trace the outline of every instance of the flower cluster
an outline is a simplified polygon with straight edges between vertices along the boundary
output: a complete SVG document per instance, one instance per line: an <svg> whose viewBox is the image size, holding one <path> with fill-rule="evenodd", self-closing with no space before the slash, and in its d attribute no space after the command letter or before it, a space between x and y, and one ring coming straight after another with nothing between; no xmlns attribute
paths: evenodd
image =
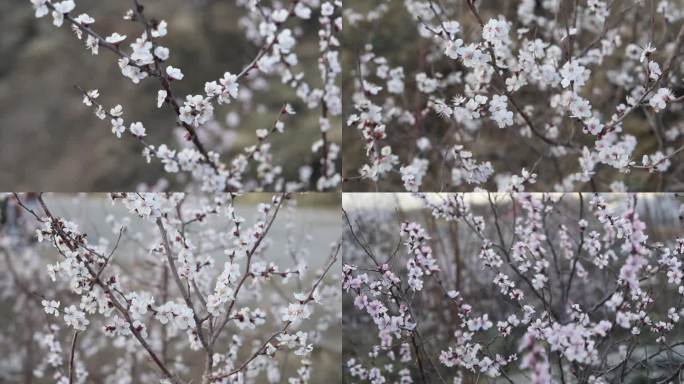
<svg viewBox="0 0 684 384"><path fill-rule="evenodd" d="M334 130L342 111L341 105L339 47L338 33L342 30L341 1L296 0L288 4L275 3L270 5L249 1L238 2L238 6L245 8L247 15L240 19L240 27L244 29L247 40L258 47L258 53L237 73L225 72L221 79L205 82L203 93L195 92L184 97L176 96L174 89L176 83L193 73L175 66L169 48L162 45L162 40L169 32L170 25L164 20L158 20L145 15L145 7L138 2L124 16L125 20L140 24L143 32L133 40L115 31L105 37L96 30L95 19L86 13L76 14L75 1L31 0L37 18L41 18L51 12L55 26L69 25L79 41L85 39L85 46L95 56L102 49L110 50L118 56L118 66L121 74L135 84L149 80L159 87L155 103L160 108L165 107L176 116L179 143L153 143L145 141L146 131L143 122L133 122L128 128L123 119L123 107L118 105L110 109L96 102L100 91L83 92L85 105L95 106L95 113L101 120L110 119L113 133L120 139L127 132L142 145L142 154L148 162L157 157L171 178L183 170L196 180L200 188L189 185L189 189L215 192L257 190L291 191L298 190L335 190L341 182L339 171L339 145L333 141L339 138L339 132ZM216 138L227 136L226 130L217 121L216 115L221 107L234 103L241 104L229 111L228 125L239 125L239 111L253 114L255 94L276 86L278 82L289 88L294 97L291 101L316 114L320 109L318 139L312 140L310 158L295 166L275 163L270 151L271 143L267 141L269 128L256 127L258 143L238 148L230 143L219 146L213 144ZM312 74L299 59L298 41L303 25L315 23L318 37L317 74ZM283 133L282 110L273 128L273 132ZM229 151L232 158L225 160L222 152ZM177 176L178 181L187 183L185 176ZM287 113L293 112L288 103Z"/></svg>
<svg viewBox="0 0 684 384"><path fill-rule="evenodd" d="M680 204L674 195L603 194L425 194L415 195L428 211L422 216L413 203L379 211L356 205L346 211L349 215L342 287L346 293L344 337L350 347L346 357L346 369L350 382L468 382L486 376L495 380L527 381L542 384L565 382L609 383L643 377L656 381L679 375L681 360L666 364L668 351L681 345L684 284L681 259L684 254L684 239L667 229L676 218L650 214L655 209L675 213ZM398 226L407 250L402 253L391 233ZM419 218L429 226L432 237L419 222L403 222L406 216ZM368 316L373 320L373 339L368 341Z"/></svg>
<svg viewBox="0 0 684 384"><path fill-rule="evenodd" d="M439 271L438 267L435 260L432 256L432 248L426 243L430 238L421 226L415 223L403 223L400 230L402 235L408 237L406 244L407 251L414 256L407 261L408 284L413 291L420 291L423 286L422 276L427 275L431 275Z"/></svg>
<svg viewBox="0 0 684 384"><path fill-rule="evenodd" d="M9 272L0 273L0 281L14 297L11 302L23 305L15 309L33 317L27 330L33 335L21 347L40 352L41 359L19 357L16 361L38 377L53 377L60 383L86 383L90 375L106 381L186 383L191 382L221 383L288 380L304 384L313 378L319 356L311 356L341 317L334 267L340 247L334 235L320 235L334 241L327 260L312 259L301 243L295 240L300 228L295 218L297 194L279 194L256 206L254 219L241 217L236 194L198 196L181 193L111 193L108 197L116 207L108 212L104 233L87 231L73 221L57 215L53 207L61 198L50 195L3 195L0 202L11 205L10 211L27 215L20 220L3 214L0 229L0 251L9 263ZM287 246L290 250L288 258L279 258L272 250L274 228L282 226L279 212L287 212ZM80 197L77 203L86 206L103 199ZM8 341L14 337L4 328L0 333L3 340ZM204 370L195 370L198 359L205 359ZM13 266L19 261L26 266L26 273ZM104 354L113 356L103 362L96 357ZM306 262L313 271L306 279ZM276 294L290 291L294 294L281 297ZM325 248L328 244L313 244L318 248ZM231 231L222 230L229 225L234 225ZM23 226L21 231L16 231L15 224ZM135 371L125 368L139 365ZM15 364L4 359L2 364Z"/></svg>
<svg viewBox="0 0 684 384"><path fill-rule="evenodd" d="M639 2L622 8L603 0L593 0L566 6L563 1L515 1L508 6L471 0L455 1L410 0L369 6L364 1L350 1L344 11L351 28L344 30L349 43L350 88L344 97L348 104L347 128L360 132L349 140L347 190L366 190L380 182L386 191L402 188L393 174L399 174L406 191L469 190L480 188L503 191L521 191L534 182L523 173L539 175L533 187L541 191L601 190L606 191L646 190L650 191L676 188L683 174L673 166L682 158L681 94L679 90L684 71L681 58L684 44L684 14L673 1L662 1L651 9ZM668 31L667 38L657 39L642 32L661 28ZM469 177L477 163L490 166L478 171L478 178ZM452 154L451 147L469 155L467 162ZM659 184L643 171L662 174ZM626 28L625 20L635 20L636 28ZM652 18L640 17L646 11ZM432 144L428 153L424 143Z"/></svg>

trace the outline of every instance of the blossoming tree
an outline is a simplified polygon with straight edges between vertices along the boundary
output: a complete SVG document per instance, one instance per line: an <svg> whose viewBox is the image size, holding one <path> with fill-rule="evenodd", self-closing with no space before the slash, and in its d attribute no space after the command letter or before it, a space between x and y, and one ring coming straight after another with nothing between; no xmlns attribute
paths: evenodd
<svg viewBox="0 0 684 384"><path fill-rule="evenodd" d="M146 14L142 0L131 0L131 8L123 17L125 21L140 24L140 36L134 37L98 28L95 17L78 11L75 1L31 0L37 18L49 17L57 28L67 25L91 54L96 55L105 50L113 53L122 76L133 83L154 82L158 88L157 99L148 101L151 107L164 108L174 115L182 133L179 144L150 142L147 134L150 127L143 122L128 120L123 104L105 105L99 101L100 91L96 89L87 90L88 84L76 84L85 105L92 108L99 119L108 121L112 132L117 138L127 137L140 143L146 162L159 161L170 176L184 172L197 182L189 188L210 191L274 190L279 191L308 190L335 190L339 184L338 161L339 146L330 138L341 112L339 46L336 34L341 30L340 1L298 0L289 2L240 0L236 3L247 11L247 16L241 19L247 41L259 47L254 57L243 59L244 67L237 73L225 72L219 79L207 79L203 89L183 97L174 93L174 88L192 68L179 69L163 39L174 26ZM291 100L283 101L281 109L274 113L272 126L254 127L253 144L247 145L232 159L222 158L219 143L222 129L216 129L215 110L224 105L239 103L247 106L241 112L254 113L254 104L250 103L256 92L268 89L281 82L294 94ZM288 115L297 113L291 103L295 103L317 113L320 133L312 138L292 136L291 141L311 140L312 164L299 164L298 178L288 180L283 174L284 164L278 164L271 153L271 137L285 133ZM317 68L313 71L303 67L298 58L298 41L303 23L316 23L318 42ZM231 120L239 120L238 112L232 112Z"/></svg>
<svg viewBox="0 0 684 384"><path fill-rule="evenodd" d="M503 191L537 190L542 191L631 191L682 190L682 82L684 63L681 58L684 40L684 9L680 0L656 1L555 0L545 1L410 0L395 2L350 0L345 7L345 17L351 26L345 30L345 65L353 73L344 96L347 121L344 150L346 190L470 191L480 188Z"/></svg>
<svg viewBox="0 0 684 384"><path fill-rule="evenodd" d="M373 219L368 211L360 210L346 213L348 228L344 241L343 289L346 293L344 326L347 383L472 383L488 379L494 382L569 383L679 382L684 368L684 332L682 327L684 284L682 268L684 241L676 214L676 199L673 195L652 197L635 195L522 194L420 195L424 206L416 212L399 212L400 225L392 212ZM356 330L367 330L357 339L372 338L373 342L352 343ZM655 209L666 213L654 216Z"/></svg>
<svg viewBox="0 0 684 384"><path fill-rule="evenodd" d="M9 210L23 215L9 219L0 229L1 250L7 267L0 274L4 299L9 301L11 327L2 327L3 352L0 364L2 377L10 382L41 382L48 378L57 383L204 383L309 382L317 355L324 348L336 349L325 338L333 334L340 317L337 255L340 247L338 238L330 247L301 239L295 213L297 195L279 194L258 205L253 221L243 217L235 194L209 195L112 193L110 197L114 205L105 218L110 236L84 232L77 223L57 213L60 200L40 195L13 195L4 198ZM306 247L314 245L330 255L309 255ZM272 238L276 227L281 239ZM87 217L97 222L92 210Z"/></svg>

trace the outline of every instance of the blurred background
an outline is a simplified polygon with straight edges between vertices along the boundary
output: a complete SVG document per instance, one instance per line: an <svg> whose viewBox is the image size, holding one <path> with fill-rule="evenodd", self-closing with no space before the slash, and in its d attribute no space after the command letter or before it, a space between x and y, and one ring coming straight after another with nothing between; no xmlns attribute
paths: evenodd
<svg viewBox="0 0 684 384"><path fill-rule="evenodd" d="M50 379L51 369L43 379L30 373L43 366L48 353L39 346L36 335L47 330L46 325L53 321L62 328L56 335L65 351L57 355L68 360L68 351L73 333L61 320L44 315L40 302L31 291L62 301L62 307L78 303L78 297L70 292L62 278L53 283L48 277L45 267L61 258L50 244L35 244L35 219L5 197L0 196L0 325L0 383L44 384L56 382ZM296 203L282 207L264 243L265 251L260 261L273 262L282 270L296 266L295 257L307 266L306 275L301 285L294 278L286 282L275 279L261 286L262 297L255 297L248 289L237 304L262 308L270 320L253 331L239 331L244 338L244 345L240 349L238 361L244 361L251 352L252 344L265 339L281 326L270 303L280 303L287 297L292 299L292 293L309 289L330 258L332 243L339 241L341 235L340 196L332 193L296 194ZM75 222L91 244L113 245L117 241L119 225L125 224L127 228L120 242L110 267L120 271L120 281L126 290L147 290L155 293L156 303L160 299L158 285L159 268L151 262L148 246L158 236L149 222L130 213L121 203L113 204L107 194L45 194L44 199L53 214ZM338 259L322 283L321 294L325 299L314 310L312 317L293 330L317 330L319 339L309 341L316 345L310 357L313 383L341 383L341 301L338 286L342 261ZM89 373L88 384L125 383L128 373L157 372L152 365L133 367L118 378L112 376L114 364L128 353L138 353L140 361L148 361L142 348L128 349L114 339L106 338L101 331L101 315L88 316L92 324L79 337L80 355ZM197 254L213 256L220 270L226 260L223 247L211 235L224 233L232 227L227 218L214 216L187 227L188 238L202 251ZM181 332L177 338L171 338L170 358L188 365L189 369L176 368L184 378L200 377L204 362L201 353L188 350L186 332ZM270 203L272 194L254 193L237 198L236 212L246 219L243 229L253 225L259 203ZM281 354L279 358L283 380L296 375L296 370L300 368L299 359ZM206 197L197 195L188 197L185 218ZM31 197L23 196L22 200L38 212L42 212ZM222 337L230 337L238 332L230 323ZM216 349L225 352L229 344L220 339ZM131 383L145 382L145 376L133 376ZM256 379L256 383L269 383L262 372ZM151 334L157 329L149 327Z"/></svg>
<svg viewBox="0 0 684 384"><path fill-rule="evenodd" d="M0 191L41 190L70 192L91 191L133 190L143 183L154 185L164 173L158 161L147 164L142 156L139 143L129 138L118 139L111 133L109 123L95 118L92 109L82 104L82 96L73 86L100 90L100 102L107 106L122 105L128 122L139 121L144 123L151 143L167 143L176 148L175 115L166 107L157 110L156 99L159 86L155 79L146 79L136 86L121 75L114 54L102 48L97 56L91 55L66 24L60 28L53 27L51 17L36 19L29 0L2 0L0 4L0 152ZM204 92L204 82L219 79L227 70L236 73L255 56L259 46L246 39L241 21L247 12L233 1L211 0L143 0L148 17L167 21L169 34L159 41L171 50L169 63L184 70L185 78L174 85L177 97ZM297 97L294 91L277 78L269 78L268 84L250 84L255 91L251 102L237 102L215 108L215 121L198 130L208 148L219 151L226 162L245 146L256 142L256 129L270 128L284 102L291 102L298 114L286 118L286 134L274 136L272 150L275 163L283 166L283 173L289 179L297 179L300 165L318 165L317 155L311 153L311 145L319 136L319 109L309 110ZM141 34L140 26L121 19L134 1L78 0L74 14L87 13L96 19L95 30L106 36L113 32L128 35L127 44ZM313 86L321 86L317 65L318 49L317 20L291 22L294 32L301 35L295 50L299 56L300 66ZM330 137L333 142L341 142L340 119L333 121ZM186 181L182 176L167 180L172 188L182 186Z"/></svg>
<svg viewBox="0 0 684 384"><path fill-rule="evenodd" d="M388 68L404 67L405 90L403 95L392 95L383 90L381 97L371 97L374 103L387 109L396 106L408 111L417 120L416 124L403 123L394 118L385 125L388 138L381 142L390 146L405 166L417 155L416 139L427 136L433 147L424 157L430 160L430 168L423 180L422 192L473 191L474 184L444 189L443 181L450 182L450 166L442 176L440 152L460 142L480 162L490 161L496 174L519 174L522 168L534 169L539 176L536 184L528 186L527 190L543 192L555 191L554 184L561 182L564 176L580 170L576 154L558 158L548 156L547 145L535 138L522 137L519 123L502 130L486 118L481 130L469 133L462 124L442 119L433 112L424 113L428 98L417 91L415 75L421 71L432 77L438 74L463 80L471 71L445 56L431 39L420 36L416 19L407 9L407 3L416 7L427 2L414 2L371 0L345 0L345 29L343 35L343 67L348 69L343 86L344 116L355 113L352 96L358 82L359 57L367 52L366 47L370 46L377 56L386 58ZM592 75L582 93L602 115L603 120L608 120L619 103L625 101L625 91L607 79L617 77L625 58L625 48L630 42L644 47L652 35L661 68L668 55L664 51L666 44L674 41L684 15L684 0L671 0L660 2L623 0L606 2L612 6L608 24L621 27L622 45L600 65L591 65ZM624 120L624 131L636 137L638 143L632 158L640 163L643 154L652 154L659 149L660 136L676 135L674 140L667 139L667 145L676 149L684 144L684 109L682 103L672 103L664 113L655 114L637 110ZM684 152L672 158L672 167L663 175L639 169L625 175L606 165L598 165L593 187L587 183L575 183L575 190L611 192L610 183L623 180L629 191L684 191ZM368 162L361 133L357 128L345 125L343 141L343 175L346 180L344 190L362 192L369 191L404 192L401 176L397 171L388 175L376 185L371 181L358 179L359 169ZM464 0L442 0L434 3L449 13L441 18L460 22L460 37L467 43L481 40L481 29ZM517 45L516 29L524 27L517 12L522 1L477 0L476 4L484 21L502 16L511 22L510 35ZM519 104L536 106L532 120L541 127L550 122L548 100L553 92L543 92L528 84L515 93ZM533 2L535 15L561 23L574 2L586 8L587 1L564 0L549 2L538 0ZM673 70L675 86L671 88L676 97L684 95L684 58L680 55ZM463 81L438 90L434 95L449 101L455 96L464 94ZM582 29L576 39L579 47L586 47L599 31ZM386 81L375 76L375 65L364 75L366 80L386 88ZM591 148L594 140L577 129L576 141ZM573 124L562 124L559 137L570 137ZM482 187L491 191L498 190L494 176ZM560 4L560 11L555 15L543 8L550 4ZM655 4L668 6L665 13L677 21L666 20ZM540 29L534 22L529 28L533 31ZM542 154L547 156L537 164Z"/></svg>
<svg viewBox="0 0 684 384"><path fill-rule="evenodd" d="M343 197L343 208L347 212L356 233L381 262L399 250L390 265L400 278L405 279L407 254L398 230L402 222L418 222L430 236L429 244L441 270L440 277L446 290L458 290L465 302L472 305L474 315L489 314L489 319L495 324L517 310L514 303L502 297L498 287L493 284L494 271L485 267L478 256L483 242L463 223L435 219L421 200L408 193L346 193ZM439 363L439 352L453 345L453 332L460 328L460 321L453 306L445 301L443 291L431 280L426 280L424 289L411 300L414 313L418 313L422 339L430 358L439 367L442 378L449 384L457 368L447 368ZM379 341L377 327L366 311L360 311L353 305L354 295L344 293L343 298L343 362L353 358L369 369L368 362L379 368L392 363L383 352L372 361L367 355ZM675 239L682 234L682 224L678 216L679 207L684 199L673 194L638 194L637 212L646 225L649 245L660 241L670 246L676 245ZM590 261L581 261L589 273L588 279L578 280L571 295L572 301L586 308L586 303L597 303L614 284L616 269L609 267L601 273L596 271ZM546 217L551 242L558 248L557 227L562 223L571 228L577 228L579 201L577 194L552 194L563 198ZM653 382L646 378L649 372L652 378L658 373L684 362L684 346L677 345L670 356L663 355L631 373L624 382L633 384ZM492 194L506 242L510 241L511 222L524 216L518 203L515 208L506 194ZM483 193L468 193L464 198L475 216L483 216L488 238L496 240L496 231L487 196ZM345 221L343 263L357 265L362 274L363 268L373 268L373 263L354 239ZM650 281L647 286L658 293L657 302L649 313L657 313L654 318L660 318L681 299L673 286L660 290L665 281ZM483 337L492 339L489 349L492 353L512 354L517 352L521 334L515 330L509 339L494 338L495 330ZM658 350L653 333L644 331L640 337L641 346L635 350L634 360ZM464 374L463 384L505 382L480 375ZM506 372L517 383L528 383L530 379L518 371L516 362ZM625 194L606 194L609 210L625 202ZM395 362L394 373L405 367L411 369L414 379L420 378L416 364ZM669 343L684 340L684 329L677 327L668 337ZM427 362L428 382L442 382ZM603 309L594 314L593 322L610 317ZM428 194L428 199L434 203L442 201L444 195ZM344 371L345 382L361 382L350 375L346 367ZM586 212L590 231L597 220ZM591 198L591 194L584 194L585 212ZM526 297L532 297L521 282L518 286L525 291ZM617 358L614 347L609 357L610 361ZM537 305L534 299L528 299L525 304ZM650 261L655 265L658 256L654 255ZM388 380L398 378L388 373ZM397 354L399 341L395 340Z"/></svg>

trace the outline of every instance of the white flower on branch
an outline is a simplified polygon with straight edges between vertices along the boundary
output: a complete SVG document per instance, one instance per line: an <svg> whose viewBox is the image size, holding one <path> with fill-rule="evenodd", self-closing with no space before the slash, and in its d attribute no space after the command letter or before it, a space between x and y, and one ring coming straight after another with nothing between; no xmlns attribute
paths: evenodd
<svg viewBox="0 0 684 384"><path fill-rule="evenodd" d="M115 32L107 37L106 38L105 40L109 43L113 44L117 44L125 40L127 36L125 35L121 35Z"/></svg>
<svg viewBox="0 0 684 384"><path fill-rule="evenodd" d="M69 13L75 8L75 4L73 0L63 0L65 1L58 2L53 4L54 10L52 13L53 19L53 23L56 27L60 27L63 23L64 19L64 15Z"/></svg>
<svg viewBox="0 0 684 384"><path fill-rule="evenodd" d="M172 79L177 80L182 80L184 76L181 70L172 66L168 66L167 68L166 66L166 72L168 76Z"/></svg>
<svg viewBox="0 0 684 384"><path fill-rule="evenodd" d="M132 134L139 137L143 137L146 136L146 131L142 123L138 122L135 122L131 124L129 129Z"/></svg>
<svg viewBox="0 0 684 384"><path fill-rule="evenodd" d="M59 311L60 303L59 301L51 300L42 300L42 304L44 308L45 313L55 315L55 316L59 316Z"/></svg>

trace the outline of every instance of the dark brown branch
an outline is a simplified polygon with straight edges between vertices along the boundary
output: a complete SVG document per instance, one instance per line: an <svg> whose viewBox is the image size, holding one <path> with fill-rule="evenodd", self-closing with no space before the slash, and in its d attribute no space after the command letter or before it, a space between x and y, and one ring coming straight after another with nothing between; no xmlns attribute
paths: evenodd
<svg viewBox="0 0 684 384"><path fill-rule="evenodd" d="M74 382L75 375L74 364L75 352L78 335L78 331L77 330L74 334L72 341L71 348L69 363L69 384L73 384Z"/></svg>

